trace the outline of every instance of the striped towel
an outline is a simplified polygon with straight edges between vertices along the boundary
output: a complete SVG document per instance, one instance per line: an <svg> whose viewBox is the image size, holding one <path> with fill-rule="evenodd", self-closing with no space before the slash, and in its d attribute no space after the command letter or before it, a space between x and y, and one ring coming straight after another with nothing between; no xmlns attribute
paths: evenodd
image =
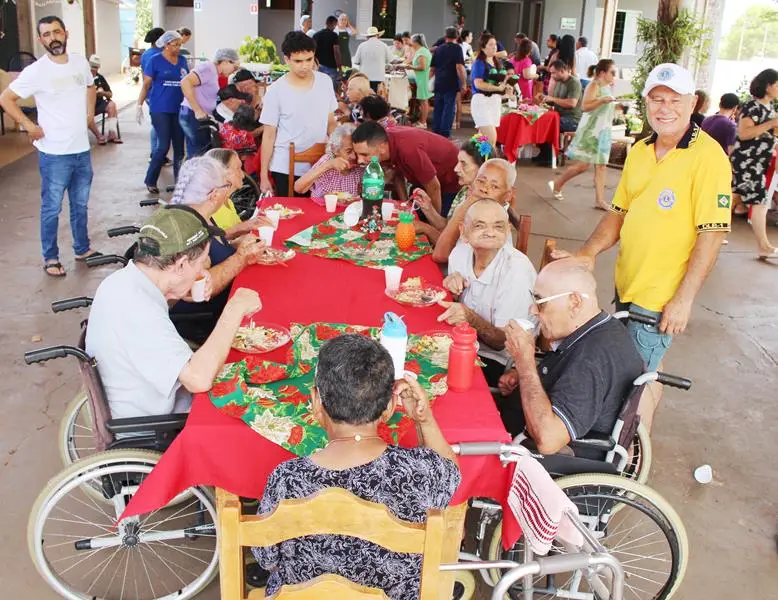
<svg viewBox="0 0 778 600"><path fill-rule="evenodd" d="M567 546L580 547L584 542L581 534L568 519L563 519L565 511L578 515L577 507L573 503L556 484L541 464L532 456L525 456L520 459L515 469L508 497L508 505L521 526L525 540L529 543L534 553L542 556L548 553L554 540L558 539Z"/></svg>

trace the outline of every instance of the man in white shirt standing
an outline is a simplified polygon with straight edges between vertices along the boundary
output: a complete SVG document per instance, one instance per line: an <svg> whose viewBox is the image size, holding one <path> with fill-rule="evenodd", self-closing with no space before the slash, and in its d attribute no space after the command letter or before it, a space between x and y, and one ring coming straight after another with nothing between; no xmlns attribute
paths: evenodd
<svg viewBox="0 0 778 600"><path fill-rule="evenodd" d="M324 143L337 124L334 113L337 107L332 81L327 75L314 69L314 57L316 42L301 31L287 33L281 48L290 71L270 86L266 92L259 121L264 127L261 151L260 188L263 193L275 190L275 196L291 196L288 179L290 143L295 143L295 152L300 153L317 143ZM294 169L295 180L307 172L312 165L296 162Z"/></svg>
<svg viewBox="0 0 778 600"><path fill-rule="evenodd" d="M385 82L386 66L391 63L393 59L392 52L387 44L382 43L379 38L384 32L379 30L375 27L369 27L365 34L367 40L358 47L353 59L353 63L364 73L368 76L372 90L377 92L379 84Z"/></svg>
<svg viewBox="0 0 778 600"><path fill-rule="evenodd" d="M462 237L466 243L457 245L449 257L448 275L442 284L456 297L456 302L438 302L446 310L437 319L452 326L465 321L477 331L480 344L479 355L485 364L483 371L490 386L496 386L510 359L505 347L506 339L504 328L510 320L527 319L534 301L532 295L536 273L531 261L511 244L510 225L505 207L495 200L485 199L476 202L467 209L464 222L460 227Z"/></svg>
<svg viewBox="0 0 778 600"><path fill-rule="evenodd" d="M597 64L598 60L598 56L588 48L588 41L586 37L579 37L576 44L575 61L575 71L582 84L582 88L586 87L590 80L588 73L590 67Z"/></svg>
<svg viewBox="0 0 778 600"><path fill-rule="evenodd" d="M90 249L87 208L93 174L91 162L88 128L94 128L94 113L96 101L96 90L89 64L84 56L67 53L68 33L62 20L54 15L41 18L37 25L38 40L47 53L21 73L0 96L0 106L25 129L39 152L39 168L41 179L41 235L44 272L53 277L63 277L66 273L60 262L57 241L58 222L65 191L68 192L73 246L77 262L98 253ZM35 96L39 125L32 122L19 108L17 100Z"/></svg>

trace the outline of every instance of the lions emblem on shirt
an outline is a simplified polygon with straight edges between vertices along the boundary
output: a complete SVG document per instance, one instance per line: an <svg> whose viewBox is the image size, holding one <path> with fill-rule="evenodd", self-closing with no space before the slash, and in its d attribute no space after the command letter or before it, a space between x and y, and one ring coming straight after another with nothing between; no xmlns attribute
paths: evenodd
<svg viewBox="0 0 778 600"><path fill-rule="evenodd" d="M664 210L668 210L672 208L676 200L674 193L671 189L666 189L661 191L658 197L658 201L657 202L659 207Z"/></svg>

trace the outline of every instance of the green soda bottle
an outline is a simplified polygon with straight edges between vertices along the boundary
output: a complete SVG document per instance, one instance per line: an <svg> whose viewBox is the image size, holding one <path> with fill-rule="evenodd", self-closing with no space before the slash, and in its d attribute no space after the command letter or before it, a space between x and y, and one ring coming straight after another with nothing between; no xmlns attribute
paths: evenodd
<svg viewBox="0 0 778 600"><path fill-rule="evenodd" d="M374 156L364 171L362 182L362 200L363 204L362 219L366 218L373 214L375 207L380 220L381 216L381 206L384 196L384 173L377 157Z"/></svg>

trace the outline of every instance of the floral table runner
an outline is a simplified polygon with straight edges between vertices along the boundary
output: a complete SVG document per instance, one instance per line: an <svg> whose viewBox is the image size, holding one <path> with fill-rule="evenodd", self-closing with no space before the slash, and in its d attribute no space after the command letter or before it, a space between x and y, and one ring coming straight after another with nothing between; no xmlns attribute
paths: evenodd
<svg viewBox="0 0 778 600"><path fill-rule="evenodd" d="M415 244L406 251L398 250L395 241L396 223L385 225L378 239L373 241L356 227L350 228L344 223L342 215L337 215L319 224L304 230L286 241L287 246L294 247L300 252L331 259L344 260L360 266L379 268L395 265L402 266L415 261L432 252L430 244L423 238L417 235Z"/></svg>
<svg viewBox="0 0 778 600"><path fill-rule="evenodd" d="M240 361L227 364L217 377L209 395L213 404L225 414L242 420L259 434L298 456L307 456L327 444L326 432L313 419L310 403L310 396L319 349L326 340L347 333L356 333L378 339L380 329L340 324L315 323L310 325L291 324L292 342L285 363L275 363L258 356L250 356ZM442 342L449 335L440 331L430 335L409 335L406 369L415 373L421 386L433 400L447 392L448 344ZM388 443L396 444L406 431L414 426L412 421L400 407L386 423L379 426L379 434Z"/></svg>

